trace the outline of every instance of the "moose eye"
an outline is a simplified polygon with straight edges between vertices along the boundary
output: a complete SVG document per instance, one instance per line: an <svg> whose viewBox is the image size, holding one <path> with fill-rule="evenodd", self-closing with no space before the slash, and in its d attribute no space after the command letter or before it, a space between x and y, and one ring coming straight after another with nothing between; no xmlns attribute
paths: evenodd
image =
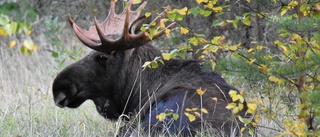
<svg viewBox="0 0 320 137"><path fill-rule="evenodd" d="M99 55L95 57L95 61L101 63L105 63L107 61L107 57L103 55Z"/></svg>

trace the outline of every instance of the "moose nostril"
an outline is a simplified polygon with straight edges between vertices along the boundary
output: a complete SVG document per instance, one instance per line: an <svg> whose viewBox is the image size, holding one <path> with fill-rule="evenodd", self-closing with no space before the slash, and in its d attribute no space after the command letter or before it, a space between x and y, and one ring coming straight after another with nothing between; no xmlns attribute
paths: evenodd
<svg viewBox="0 0 320 137"><path fill-rule="evenodd" d="M65 100L65 99L58 102L56 102L56 106L61 107L59 108L64 108L65 107L64 103L65 105Z"/></svg>
<svg viewBox="0 0 320 137"><path fill-rule="evenodd" d="M65 94L60 92L60 93L57 94L54 98L54 99L56 106L61 107L61 108L65 107L66 102L66 98L67 99Z"/></svg>

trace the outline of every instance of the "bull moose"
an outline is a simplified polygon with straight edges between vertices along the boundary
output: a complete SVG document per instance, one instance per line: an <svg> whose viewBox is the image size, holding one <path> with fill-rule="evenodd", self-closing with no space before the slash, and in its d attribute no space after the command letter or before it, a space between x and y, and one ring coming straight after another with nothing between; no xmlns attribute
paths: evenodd
<svg viewBox="0 0 320 137"><path fill-rule="evenodd" d="M128 116L128 124L123 127L119 134L122 135L134 134L134 125L140 125L139 127L148 133L154 134L159 133L172 134L180 136L194 136L197 131L204 127L218 130L219 134L226 135L234 134L239 135L239 130L243 125L235 120L231 111L225 108L231 99L228 93L231 90L239 91L227 83L221 76L214 72L208 72L204 71L198 61L192 60L172 59L164 62L154 69L148 68L142 71L142 64L162 55L160 51L147 43L152 40L142 31L140 31L140 27L148 17L144 16L140 17L141 10L146 6L147 2L143 2L136 11L131 11L132 1L128 2L126 7L122 13L118 14L115 13L115 2L112 1L109 13L105 21L99 23L94 18L94 25L88 31L84 30L77 26L69 15L68 19L76 35L84 45L94 50L82 59L68 66L58 74L53 83L53 95L55 104L60 107L77 108L88 99L93 101L99 114L108 119L115 120L124 115ZM168 11L166 10L154 19L147 28L147 30L154 27L165 17ZM153 35L153 40L164 34L165 29L170 29L176 24L173 22L164 29ZM200 89L205 93L199 95L196 91ZM240 115L245 116L246 105L245 108ZM137 119L138 116L140 121L132 122ZM160 113L167 115L161 117ZM127 131L126 127L132 129ZM190 115L193 116L191 121Z"/></svg>

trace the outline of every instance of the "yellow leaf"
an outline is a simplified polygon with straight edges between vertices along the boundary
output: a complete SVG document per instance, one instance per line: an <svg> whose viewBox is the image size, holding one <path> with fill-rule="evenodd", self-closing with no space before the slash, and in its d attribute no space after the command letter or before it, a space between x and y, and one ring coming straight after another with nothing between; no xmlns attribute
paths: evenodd
<svg viewBox="0 0 320 137"><path fill-rule="evenodd" d="M133 0L133 4L137 4L141 3L141 0Z"/></svg>
<svg viewBox="0 0 320 137"><path fill-rule="evenodd" d="M32 49L35 53L37 50L37 46L34 44L33 43Z"/></svg>
<svg viewBox="0 0 320 137"><path fill-rule="evenodd" d="M234 90L230 90L229 93L230 97L236 96L238 93L238 92Z"/></svg>
<svg viewBox="0 0 320 137"><path fill-rule="evenodd" d="M247 52L251 53L252 52L255 50L252 48L250 48Z"/></svg>
<svg viewBox="0 0 320 137"><path fill-rule="evenodd" d="M255 59L251 59L253 60L245 61L250 65L254 64L252 63L255 62Z"/></svg>
<svg viewBox="0 0 320 137"><path fill-rule="evenodd" d="M240 102L243 103L244 101L244 97L242 95L238 94L237 96Z"/></svg>
<svg viewBox="0 0 320 137"><path fill-rule="evenodd" d="M261 110L266 111L269 109L267 107L263 107L262 109L261 107Z"/></svg>
<svg viewBox="0 0 320 137"><path fill-rule="evenodd" d="M162 121L166 118L166 114L165 113L161 113L157 115L156 114L156 119L160 121Z"/></svg>
<svg viewBox="0 0 320 137"><path fill-rule="evenodd" d="M292 1L288 4L288 8L292 8L291 9L297 6L298 4L298 2L296 1Z"/></svg>
<svg viewBox="0 0 320 137"><path fill-rule="evenodd" d="M288 52L287 47L283 46L279 46L284 50L282 51L286 54L288 54Z"/></svg>
<svg viewBox="0 0 320 137"><path fill-rule="evenodd" d="M232 98L233 103L234 102L240 99L238 97L237 95L233 95L235 96L231 96Z"/></svg>
<svg viewBox="0 0 320 137"><path fill-rule="evenodd" d="M247 18L246 16L244 20L242 20L242 23L246 25L246 26L250 26L250 16L247 16Z"/></svg>
<svg viewBox="0 0 320 137"><path fill-rule="evenodd" d="M161 25L159 25L161 29L164 29L166 27L165 24L168 20L169 19L161 19L160 24Z"/></svg>
<svg viewBox="0 0 320 137"><path fill-rule="evenodd" d="M232 109L233 114L237 114L239 112L239 108L237 107L236 107Z"/></svg>
<svg viewBox="0 0 320 137"><path fill-rule="evenodd" d="M206 56L202 55L198 57L198 60L204 59L205 57Z"/></svg>
<svg viewBox="0 0 320 137"><path fill-rule="evenodd" d="M320 81L320 75L318 75L317 78L318 81Z"/></svg>
<svg viewBox="0 0 320 137"><path fill-rule="evenodd" d="M269 79L269 81L277 83L281 80L275 76L270 76Z"/></svg>
<svg viewBox="0 0 320 137"><path fill-rule="evenodd" d="M239 102L238 107L240 111L243 110L244 106L241 102L240 104Z"/></svg>
<svg viewBox="0 0 320 137"><path fill-rule="evenodd" d="M226 20L227 23L233 23L234 20Z"/></svg>
<svg viewBox="0 0 320 137"><path fill-rule="evenodd" d="M241 91L238 93L242 96L244 96L245 92L244 94L244 91Z"/></svg>
<svg viewBox="0 0 320 137"><path fill-rule="evenodd" d="M180 28L180 33L183 34L187 34L189 31L187 28L181 27Z"/></svg>
<svg viewBox="0 0 320 137"><path fill-rule="evenodd" d="M197 89L196 91L200 96L204 94L206 90L202 90L201 88Z"/></svg>
<svg viewBox="0 0 320 137"><path fill-rule="evenodd" d="M285 135L294 135L291 131L287 130L283 132Z"/></svg>
<svg viewBox="0 0 320 137"><path fill-rule="evenodd" d="M292 34L291 36L291 40L300 40L301 38L301 36L297 34Z"/></svg>
<svg viewBox="0 0 320 137"><path fill-rule="evenodd" d="M184 109L188 112L190 112L192 110L189 108Z"/></svg>
<svg viewBox="0 0 320 137"><path fill-rule="evenodd" d="M12 48L16 45L16 41L14 40L10 42L10 46L8 47Z"/></svg>
<svg viewBox="0 0 320 137"><path fill-rule="evenodd" d="M196 117L192 114L186 112L184 113L188 118L190 122L191 122L195 121Z"/></svg>
<svg viewBox="0 0 320 137"><path fill-rule="evenodd" d="M287 11L288 9L285 5L281 10L281 11L280 15L283 16Z"/></svg>
<svg viewBox="0 0 320 137"><path fill-rule="evenodd" d="M165 32L166 36L169 37L170 37L170 34L171 30L170 29L166 29Z"/></svg>
<svg viewBox="0 0 320 137"><path fill-rule="evenodd" d="M188 9L189 8L185 7L179 10L176 11L181 15L186 15L186 14L188 10Z"/></svg>
<svg viewBox="0 0 320 137"><path fill-rule="evenodd" d="M0 36L7 37L8 35L8 34L4 28L2 27L0 27Z"/></svg>
<svg viewBox="0 0 320 137"><path fill-rule="evenodd" d="M244 127L242 127L240 131L241 131L242 134L246 128Z"/></svg>
<svg viewBox="0 0 320 137"><path fill-rule="evenodd" d="M236 107L236 103L230 103L225 107L228 109L232 109Z"/></svg>
<svg viewBox="0 0 320 137"><path fill-rule="evenodd" d="M314 5L314 6L317 11L320 12L320 2L319 2Z"/></svg>
<svg viewBox="0 0 320 137"><path fill-rule="evenodd" d="M241 43L236 44L238 45L234 45L230 47L229 48L230 51L236 51L237 49L241 44Z"/></svg>
<svg viewBox="0 0 320 137"><path fill-rule="evenodd" d="M23 45L24 46L29 50L31 50L32 49L34 44L33 43L31 40L24 40Z"/></svg>
<svg viewBox="0 0 320 137"><path fill-rule="evenodd" d="M234 46L229 47L229 50L232 51L236 51L238 47L236 45Z"/></svg>
<svg viewBox="0 0 320 137"><path fill-rule="evenodd" d="M249 103L247 104L248 108L247 113L253 114L255 111L257 107L258 106L254 103Z"/></svg>
<svg viewBox="0 0 320 137"><path fill-rule="evenodd" d="M257 127L257 126L256 122L251 122L251 124L253 127Z"/></svg>
<svg viewBox="0 0 320 137"><path fill-rule="evenodd" d="M26 33L28 34L26 35L31 35L32 33L31 29L30 31L29 29Z"/></svg>
<svg viewBox="0 0 320 137"><path fill-rule="evenodd" d="M221 12L223 10L221 6L217 6L219 7L214 7L211 9L215 12Z"/></svg>
<svg viewBox="0 0 320 137"><path fill-rule="evenodd" d="M146 18L147 18L151 16L151 13L150 12L146 12L145 14Z"/></svg>
<svg viewBox="0 0 320 137"><path fill-rule="evenodd" d="M260 51L264 48L263 47L262 45L259 45L255 48L258 48L256 49Z"/></svg>
<svg viewBox="0 0 320 137"><path fill-rule="evenodd" d="M196 0L198 4L201 4L202 2L206 2L205 3L209 1L210 0Z"/></svg>
<svg viewBox="0 0 320 137"><path fill-rule="evenodd" d="M255 115L254 120L255 118L255 122L259 122L261 119L260 115Z"/></svg>
<svg viewBox="0 0 320 137"><path fill-rule="evenodd" d="M225 21L219 25L222 27L224 27L228 25L228 22Z"/></svg>
<svg viewBox="0 0 320 137"><path fill-rule="evenodd" d="M217 101L217 97L213 97L212 100ZM319 75L319 77L320 77L320 76Z"/></svg>
<svg viewBox="0 0 320 137"><path fill-rule="evenodd" d="M261 69L263 73L267 73L269 70L265 64L260 64L260 66L258 66L258 69Z"/></svg>
<svg viewBox="0 0 320 137"><path fill-rule="evenodd" d="M194 112L195 115L199 117L202 115L198 112Z"/></svg>
<svg viewBox="0 0 320 137"><path fill-rule="evenodd" d="M201 108L201 111L206 114L209 112L204 108Z"/></svg>
<svg viewBox="0 0 320 137"><path fill-rule="evenodd" d="M192 111L194 111L198 110L198 108L191 108Z"/></svg>

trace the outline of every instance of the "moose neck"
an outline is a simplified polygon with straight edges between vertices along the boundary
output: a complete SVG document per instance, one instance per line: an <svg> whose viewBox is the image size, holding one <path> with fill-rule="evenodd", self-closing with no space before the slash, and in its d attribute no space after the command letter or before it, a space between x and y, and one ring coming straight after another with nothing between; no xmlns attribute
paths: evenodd
<svg viewBox="0 0 320 137"><path fill-rule="evenodd" d="M114 88L114 99L117 105L117 106L121 106L120 111L125 114L136 113L143 108L142 112L154 103L154 99L159 98L156 96L161 96L161 94L166 92L161 92L161 90L167 90L182 85L187 86L186 83L181 81L184 78L190 78L199 76L202 72L199 66L197 61L173 59L169 61L164 61L164 65L161 63L157 63L160 65L156 68L147 68L144 70L142 70L142 65L147 61L152 61L156 57L161 56L161 52L157 49L149 45L146 45L139 48L134 49L131 54L130 58L124 63L121 73L117 81L123 81ZM155 97L155 93L157 93Z"/></svg>
<svg viewBox="0 0 320 137"><path fill-rule="evenodd" d="M122 81L115 85L114 92L114 99L117 105L122 107L118 109L125 114L128 114L138 109L144 104L145 100L142 96L147 96L148 92L152 92L157 89L153 85L157 83L156 81L157 77L156 73L157 69L163 68L160 66L156 69L151 69L147 68L146 70L142 70L142 65L147 61L152 61L156 57L161 56L161 52L157 49L150 45L145 45L134 49L130 51L126 51L124 59L124 64L121 69L118 79L115 81Z"/></svg>

